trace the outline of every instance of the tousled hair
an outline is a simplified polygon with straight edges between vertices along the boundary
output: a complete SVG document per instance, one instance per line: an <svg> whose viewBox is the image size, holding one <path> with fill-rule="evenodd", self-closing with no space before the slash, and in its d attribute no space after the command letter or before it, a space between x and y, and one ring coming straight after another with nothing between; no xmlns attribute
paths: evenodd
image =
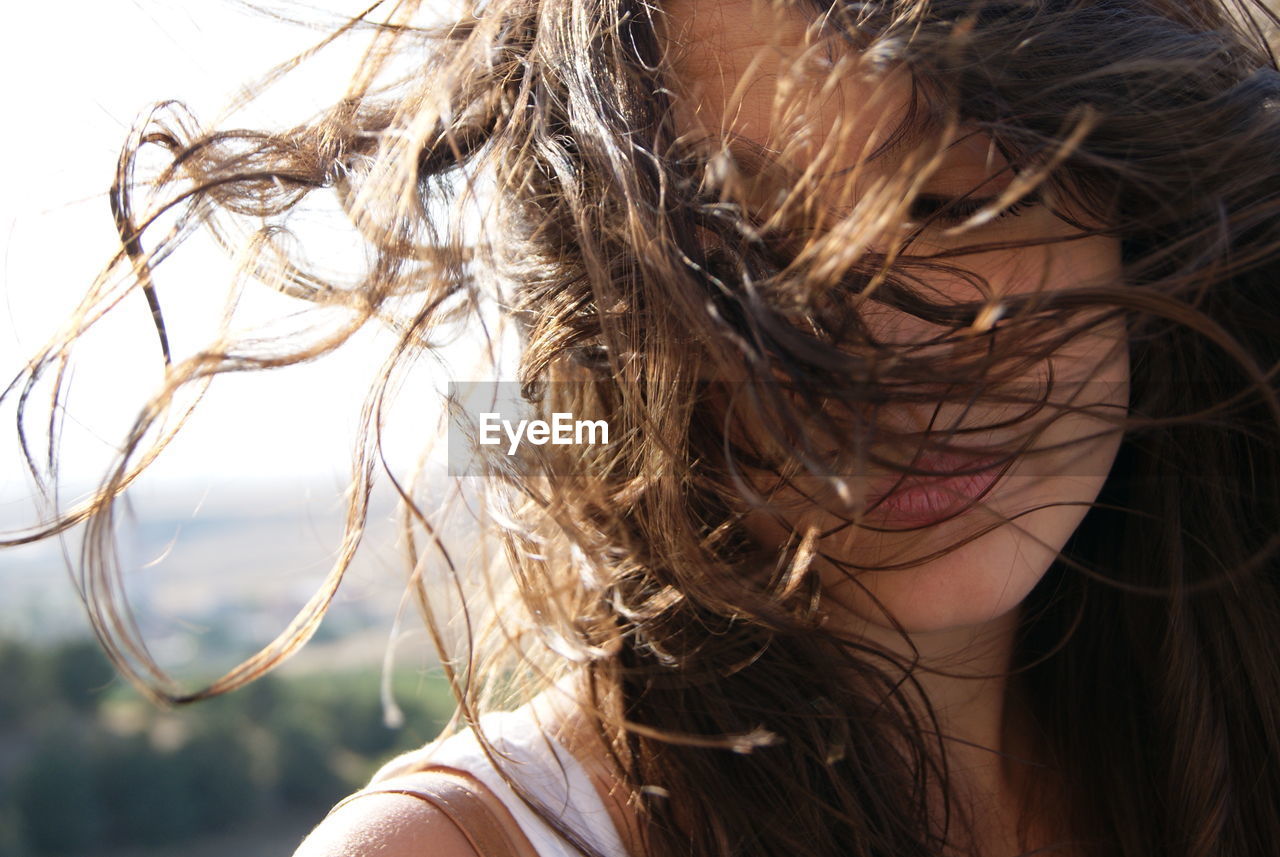
<svg viewBox="0 0 1280 857"><path fill-rule="evenodd" d="M918 664L824 626L819 566L859 573L820 535L797 529L781 547L761 546L744 523L785 483L857 529L869 527L863 496L814 492L874 465L912 472L900 451L947 445L953 432L897 432L875 416L896 403L996 401L1022 415L1027 428L996 453L1033 455L1034 431L1073 407L1020 378L1104 321L1124 320L1131 376L1128 414L1111 420L1124 439L1101 496L1022 607L1012 677L1035 717L1059 840L1092 855L1262 855L1280 839L1280 658L1276 658L1279 439L1277 285L1280 280L1280 77L1267 38L1277 19L1261 4L1199 0L922 0L779 3L810 22L795 101L776 105L779 123L805 121L803 85L826 74L908 81L907 108L864 163L909 153L882 183L837 213L812 205L833 174L721 133L699 140L676 119L686 94L670 71L674 48L660 5L631 0L470 1L448 25L415 24L416 3L378 4L333 36L368 31L371 47L346 94L315 120L283 131L204 130L175 102L148 111L125 146L111 198L122 247L69 325L4 392L19 399L19 438L42 485L56 479L56 458L41 462L28 446L28 425L55 427L58 406L35 408L42 379L60 386L81 336L136 289L148 296L169 362L155 266L198 224L248 241L250 272L282 293L347 313L340 328L258 347L226 339L173 362L98 493L7 543L44 538L88 522L81 578L95 629L122 671L160 701L187 703L241 686L287 658L313 634L360 540L380 459L381 418L397 376L429 354L438 330L496 307L521 333L519 383L534 409L608 421L615 443L486 465L508 601L455 644L427 598L427 567L463 574L427 513L421 474L383 470L400 495L412 579L469 723L520 673L535 690L568 673L581 680L583 709L610 751L648 855L935 855L964 846L970 820L951 796L937 715L914 701ZM274 643L208 687L191 693L173 682L148 654L123 598L111 543L115 503L181 425L189 394L220 373L267 370L316 358L379 322L399 337L365 408L343 548L324 587ZM1021 197L1036 194L1077 232L1120 240L1123 280L1001 296L965 267L966 256L1019 245L983 238L980 209L956 221L920 205L920 184L952 141L985 134L1007 161ZM336 285L291 254L288 213L311 193L334 193L364 242L370 265L355 285ZM925 343L886 342L865 319L873 305L922 319L941 332ZM963 277L975 299L943 301L928 285L937 276ZM922 250L920 220L944 223L952 240L940 252ZM156 146L170 155L158 175L138 176L139 153ZM470 228L462 210L479 202L489 213ZM833 165L835 147L804 156ZM846 439L833 455L821 439Z"/></svg>

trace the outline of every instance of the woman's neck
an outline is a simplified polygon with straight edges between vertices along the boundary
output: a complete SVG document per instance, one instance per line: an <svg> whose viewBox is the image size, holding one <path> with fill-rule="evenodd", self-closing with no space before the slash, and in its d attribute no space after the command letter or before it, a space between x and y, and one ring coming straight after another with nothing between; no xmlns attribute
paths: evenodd
<svg viewBox="0 0 1280 857"><path fill-rule="evenodd" d="M976 854L1017 853L1017 830L1023 811L1020 799L1035 761L1027 714L1015 693L1008 675L1019 617L1016 609L981 625L906 635L847 614L837 625L838 631L895 655L905 665L915 663L910 673L916 681L909 686L919 689L911 698L923 716L926 698L941 732L951 793L963 802L971 816L979 846Z"/></svg>
<svg viewBox="0 0 1280 857"><path fill-rule="evenodd" d="M988 759L1006 750L1006 706L1009 671L1018 619L1016 610L981 625L920 633L909 633L907 640L897 631L862 620L851 618L841 623L840 631L888 651L907 664L915 663L912 675L931 706L949 746L949 761Z"/></svg>
<svg viewBox="0 0 1280 857"><path fill-rule="evenodd" d="M895 631L851 618L837 624L838 631L882 648L908 662L919 654L913 675L936 716L941 731L952 793L966 804L973 820L977 847L968 853L998 855L1019 853L1016 830L1023 810L1018 800L1031 769L1033 742L1028 739L1027 719L1008 678L1018 617L1016 610L983 625L944 631L910 635L910 644ZM626 791L620 789L619 775L580 708L582 689L569 681L545 694L546 722L559 724L557 737L583 762L625 842L637 846L639 841L635 817L626 804Z"/></svg>

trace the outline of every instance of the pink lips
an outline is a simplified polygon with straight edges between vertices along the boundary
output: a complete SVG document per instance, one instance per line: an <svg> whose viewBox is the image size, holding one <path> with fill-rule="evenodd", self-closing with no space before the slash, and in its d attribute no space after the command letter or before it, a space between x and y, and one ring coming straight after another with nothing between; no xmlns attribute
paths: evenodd
<svg viewBox="0 0 1280 857"><path fill-rule="evenodd" d="M867 500L868 515L875 521L898 525L918 525L936 523L964 509L984 494L999 477L998 459L939 453L924 453L915 460L913 468L928 472L920 474L892 474L879 481L876 490L871 491ZM958 475L947 475L959 471Z"/></svg>

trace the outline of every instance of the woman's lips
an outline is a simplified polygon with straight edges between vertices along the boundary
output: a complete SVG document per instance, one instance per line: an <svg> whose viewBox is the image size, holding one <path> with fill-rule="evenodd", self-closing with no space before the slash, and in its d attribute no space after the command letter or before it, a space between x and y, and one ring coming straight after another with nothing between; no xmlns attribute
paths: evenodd
<svg viewBox="0 0 1280 857"><path fill-rule="evenodd" d="M875 483L867 498L867 515L878 523L916 525L936 523L963 510L985 494L1000 475L1001 459L943 453L920 454L911 464L912 468L925 473L891 474Z"/></svg>

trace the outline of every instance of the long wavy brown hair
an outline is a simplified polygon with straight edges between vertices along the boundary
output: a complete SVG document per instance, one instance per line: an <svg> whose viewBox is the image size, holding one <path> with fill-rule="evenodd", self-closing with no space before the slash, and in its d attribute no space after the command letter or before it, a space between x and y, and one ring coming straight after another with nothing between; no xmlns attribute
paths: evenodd
<svg viewBox="0 0 1280 857"><path fill-rule="evenodd" d="M1280 77L1268 39L1278 20L1262 3L1197 0L808 0L777 4L811 22L794 79L777 81L776 122L801 129L825 82L847 75L908 82L907 107L857 162L897 165L843 208L813 204L858 168L838 161L841 118L820 148L753 147L727 133L691 136L662 5L634 0L470 0L450 23L421 25L416 2L378 3L329 38L368 35L370 47L347 92L315 120L286 130L204 130L175 102L147 111L126 144L110 199L122 247L67 327L4 392L19 400L18 437L42 486L56 482L56 460L35 454L31 430L56 432L61 394L33 396L46 380L60 390L83 334L137 291L149 300L169 363L156 265L196 226L207 226L239 253L256 281L344 318L339 327L265 343L224 339L168 365L163 387L138 415L114 470L93 496L6 543L31 542L88 522L79 578L96 631L122 671L158 700L182 704L234 689L281 663L313 634L361 539L372 485L381 474L399 491L413 582L468 721L509 695L514 673L532 692L569 673L581 679L581 706L610 749L648 855L936 855L965 847L969 820L950 790L937 715L914 701L915 663L827 627L818 565L862 573L822 535L798 528L777 547L753 537L748 517L780 510L783 485L859 530L870 527L858 478L869 466L912 471L910 450L947 444L959 430L896 431L877 416L897 404L998 402L1014 429L994 451L1010 459L1036 454L1037 431L1074 406L1046 384L1027 385L1027 371L1109 319L1124 321L1131 374L1128 410L1108 422L1124 439L1100 497L1022 608L1011 681L1031 709L1060 845L1091 855L1257 857L1280 843L1280 600L1277 588L1280 320ZM289 366L335 350L366 324L390 326L398 340L367 403L343 547L325 586L271 645L203 690L185 691L152 660L129 614L111 541L116 502L170 440L213 376ZM520 334L519 383L534 409L608 421L613 443L482 463L495 537L506 548L492 587L472 586L427 513L441 487L385 464L378 453L383 414L400 373L426 360L442 332L468 317L512 322ZM964 264L972 254L1018 246L984 237L984 222L1034 197L1076 230L1121 241L1122 281L999 296ZM309 267L291 239L289 214L312 193L337 198L370 262L355 283L337 283ZM951 142L976 133L992 140L1015 179L998 200L980 191L939 203L919 188ZM456 641L428 594L435 573L458 578L473 622ZM887 341L866 321L871 307L927 321L937 336L910 343ZM964 277L973 300L942 300L928 285L940 276ZM948 230L946 252L922 251L923 227ZM140 173L141 152L166 151L164 167Z"/></svg>

